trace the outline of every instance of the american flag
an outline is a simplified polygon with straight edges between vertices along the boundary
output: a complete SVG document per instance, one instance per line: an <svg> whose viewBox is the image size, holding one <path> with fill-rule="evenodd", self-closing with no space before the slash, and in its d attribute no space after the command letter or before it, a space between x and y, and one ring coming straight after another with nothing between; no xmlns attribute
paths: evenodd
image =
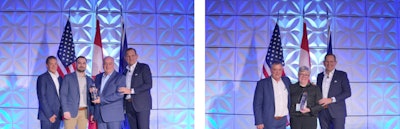
<svg viewBox="0 0 400 129"><path fill-rule="evenodd" d="M276 23L272 36L268 49L265 60L263 65L262 70L263 75L262 78L266 78L270 76L271 74L271 70L270 72L271 65L274 61L278 61L282 62L283 67L284 66L283 49L282 47L280 33L278 23Z"/></svg>
<svg viewBox="0 0 400 129"><path fill-rule="evenodd" d="M309 46L307 34L307 29L306 24L307 23L303 22L303 33L301 47L300 52L299 67L304 66L306 66L311 69L310 57L309 50Z"/></svg>
<svg viewBox="0 0 400 129"><path fill-rule="evenodd" d="M57 53L58 58L63 66L64 67L58 67L57 71L60 76L62 77L66 74L74 72L76 70L75 57L76 59L75 53L75 49L74 45L73 40L71 29L71 25L68 18L68 20L65 26L64 31L62 35L61 41Z"/></svg>

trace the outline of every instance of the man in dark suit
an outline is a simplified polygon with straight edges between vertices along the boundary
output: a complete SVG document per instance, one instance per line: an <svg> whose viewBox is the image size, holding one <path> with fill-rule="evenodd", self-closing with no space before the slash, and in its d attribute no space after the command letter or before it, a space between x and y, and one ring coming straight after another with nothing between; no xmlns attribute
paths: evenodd
<svg viewBox="0 0 400 129"><path fill-rule="evenodd" d="M77 125L79 129L86 129L88 124L88 118L91 110L92 111L93 106L91 106L89 88L92 85L93 81L90 77L85 74L86 66L87 61L85 57L80 56L76 59L77 67L77 71L66 75L64 78L60 92L61 100L61 105L63 110L64 122L64 129L75 129Z"/></svg>
<svg viewBox="0 0 400 129"><path fill-rule="evenodd" d="M317 81L317 86L319 86L322 91L323 98L319 100L319 104L325 107L319 114L319 118L321 129L328 129L332 128L332 126L336 129L345 129L345 118L347 115L345 99L351 96L351 90L348 78L346 72L334 69L337 63L336 60L336 56L332 54L327 54L324 61L325 71L318 74Z"/></svg>
<svg viewBox="0 0 400 129"><path fill-rule="evenodd" d="M255 120L255 124L258 129L285 129L287 121L288 121L287 117L289 113L290 102L289 91L289 87L291 83L288 77L282 76L283 72L283 67L281 62L273 62L271 66L271 70L272 76L261 80L257 82L257 85L255 91L253 103L253 108Z"/></svg>
<svg viewBox="0 0 400 129"><path fill-rule="evenodd" d="M59 91L61 84L62 80L59 76L57 72L57 70L58 66L56 57L52 56L48 56L46 60L46 66L48 71L40 75L37 80L37 95L39 103L38 114L38 119L40 120L41 128L44 129L59 129L60 125L61 117L61 113L62 113L60 104L59 95Z"/></svg>
<svg viewBox="0 0 400 129"><path fill-rule="evenodd" d="M151 96L150 91L152 87L152 75L149 66L146 64L137 62L138 56L135 49L129 47L125 54L125 59L129 65L126 66L126 70L124 74L126 78L127 87L123 87L119 89L120 92L126 94L124 98L124 105L129 124L131 129L149 129L150 113L152 106L152 100Z"/></svg>
<svg viewBox="0 0 400 129"><path fill-rule="evenodd" d="M98 99L91 101L95 104L94 111L94 118L98 124L98 129L121 129L121 123L124 119L123 108L123 97L124 95L118 92L118 88L125 87L126 83L125 81L125 77L114 70L114 58L108 56L103 59L103 64L104 72L96 75L95 81L95 85L99 91L99 95Z"/></svg>

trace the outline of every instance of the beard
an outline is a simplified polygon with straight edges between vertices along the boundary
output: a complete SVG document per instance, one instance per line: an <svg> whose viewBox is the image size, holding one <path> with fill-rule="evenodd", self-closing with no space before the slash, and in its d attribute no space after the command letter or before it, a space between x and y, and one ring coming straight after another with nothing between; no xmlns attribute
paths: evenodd
<svg viewBox="0 0 400 129"><path fill-rule="evenodd" d="M77 71L80 72L84 72L86 70L82 69L79 69L78 67Z"/></svg>

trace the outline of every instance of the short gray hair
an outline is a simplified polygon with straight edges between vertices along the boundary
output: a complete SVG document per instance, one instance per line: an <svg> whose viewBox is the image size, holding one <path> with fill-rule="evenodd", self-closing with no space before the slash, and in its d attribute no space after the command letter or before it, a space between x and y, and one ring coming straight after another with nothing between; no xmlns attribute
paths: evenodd
<svg viewBox="0 0 400 129"><path fill-rule="evenodd" d="M310 67L305 66L301 66L300 68L299 66L299 70L298 73L305 72L311 73L311 72L309 68Z"/></svg>

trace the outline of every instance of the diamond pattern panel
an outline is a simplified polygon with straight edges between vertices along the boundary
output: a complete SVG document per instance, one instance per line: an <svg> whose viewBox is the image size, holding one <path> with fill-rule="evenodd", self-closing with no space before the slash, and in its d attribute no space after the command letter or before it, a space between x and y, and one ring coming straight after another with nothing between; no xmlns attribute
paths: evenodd
<svg viewBox="0 0 400 129"><path fill-rule="evenodd" d="M27 110L21 109L14 109L0 108L0 115L1 113L0 121L2 121L0 124L0 128L8 128L19 129L23 129L28 128L27 123L28 118L26 117L28 113Z"/></svg>
<svg viewBox="0 0 400 129"><path fill-rule="evenodd" d="M389 129L399 129L400 127L400 117L398 116L371 116L369 117L368 118L368 128L372 128Z"/></svg>
<svg viewBox="0 0 400 129"><path fill-rule="evenodd" d="M159 40L158 41L159 44L185 44L188 39L187 38L187 29L186 25L187 17L184 15L159 15L158 18L157 27L157 36Z"/></svg>
<svg viewBox="0 0 400 129"><path fill-rule="evenodd" d="M281 37L281 40L283 48L287 48L285 47L292 48L299 48L299 45L301 41L302 35L302 29L297 29L303 27L303 25L301 17L297 16L287 16L283 17L279 17L278 25L279 25ZM272 22L269 30L272 31L274 26L275 23L276 25L276 22ZM273 34L269 33L271 34L265 35L265 36L269 37ZM273 17L273 19L278 19L278 17ZM268 45L269 45L270 41L267 41Z"/></svg>
<svg viewBox="0 0 400 129"><path fill-rule="evenodd" d="M0 5L0 11L29 11L30 9L29 1L21 0L4 0L6 1L1 1L0 3L1 7Z"/></svg>
<svg viewBox="0 0 400 129"><path fill-rule="evenodd" d="M350 128L359 129L367 129L368 127L368 117L360 116L347 116L346 119L345 129L346 128L352 129Z"/></svg>
<svg viewBox="0 0 400 129"><path fill-rule="evenodd" d="M236 22L234 17L226 16L206 16L205 20L206 26L206 30L205 28L206 34L206 45L204 46L209 47L217 46L222 47L231 47L235 46L236 39L235 38L235 33L236 31L235 26Z"/></svg>
<svg viewBox="0 0 400 129"><path fill-rule="evenodd" d="M205 106L206 113L233 113L234 111L234 104L235 95L234 97L235 89L234 82L230 81L206 81L205 98Z"/></svg>
<svg viewBox="0 0 400 129"><path fill-rule="evenodd" d="M256 47L260 46L261 47L265 47L267 43L271 42L270 41L270 37L272 36L265 36L270 32L267 30L271 30L268 28L274 27L274 25L269 26L269 17L259 16L241 16L237 17L237 35L236 40L237 38L236 46L239 47Z"/></svg>
<svg viewBox="0 0 400 129"><path fill-rule="evenodd" d="M28 84L27 89L28 91L26 100L27 100L28 105L26 106L30 109L37 109L38 107L38 102L36 86L37 87L36 83L37 85L37 80L38 76L29 76L27 80L27 86ZM37 116L37 114L35 114L35 119Z"/></svg>
<svg viewBox="0 0 400 129"><path fill-rule="evenodd" d="M368 75L367 66L368 66L367 59L368 57L367 50L343 50L339 49L334 52L336 53L341 53L336 56L337 60L337 63L336 68L347 72L349 80L351 80L351 82L367 82L367 77L364 75ZM348 56L348 55L352 55L353 56Z"/></svg>
<svg viewBox="0 0 400 129"><path fill-rule="evenodd" d="M121 15L120 13L109 13L103 14L105 13L99 13L98 18L100 22L101 29L101 33L102 43L115 43L120 44L121 40L120 34L121 28L121 22L116 22L121 20L120 14ZM93 32L92 37L94 37L94 33Z"/></svg>
<svg viewBox="0 0 400 129"><path fill-rule="evenodd" d="M256 82L235 82L234 85L235 85L234 92L235 92L234 95L234 113L237 114L247 114L252 116L253 112L253 101L256 84ZM252 121L251 123L253 123Z"/></svg>
<svg viewBox="0 0 400 129"><path fill-rule="evenodd" d="M237 6L237 1L235 0L206 0L206 6L205 10L207 15L234 15L236 14Z"/></svg>
<svg viewBox="0 0 400 129"><path fill-rule="evenodd" d="M206 48L205 70L206 80L213 80L217 79L222 80L232 79L234 78L235 58L235 49L231 48L208 48L207 50Z"/></svg>
<svg viewBox="0 0 400 129"><path fill-rule="evenodd" d="M381 81L388 82L398 82L399 78L399 75L400 67L398 63L399 62L399 52L397 51L383 50L369 50L368 53L368 80L371 82L383 82Z"/></svg>
<svg viewBox="0 0 400 129"><path fill-rule="evenodd" d="M45 42L52 43L59 43L62 32L60 31L64 29L64 27L66 22L63 22L64 26L60 26L60 24L53 24L56 23L61 23L62 15L59 15L59 13L45 12L38 12L36 13L31 13L30 18L29 34L29 38L31 43L47 43Z"/></svg>
<svg viewBox="0 0 400 129"><path fill-rule="evenodd" d="M41 121L37 120L38 110L36 109L26 109L27 111L27 115L29 115L24 117L27 117L27 123L24 123L28 125L26 126L32 129L40 129L40 122Z"/></svg>
<svg viewBox="0 0 400 129"><path fill-rule="evenodd" d="M29 94L28 86L29 82L29 77L23 76L0 76L0 80L3 80L0 82L5 82L0 84L0 107L5 107L22 108L26 108L28 105L28 92Z"/></svg>
<svg viewBox="0 0 400 129"><path fill-rule="evenodd" d="M370 16L388 17L393 17L397 16L396 14L396 10L400 8L397 8L400 6L398 1L371 1L367 0L366 3L367 7L366 5L367 15Z"/></svg>
<svg viewBox="0 0 400 129"><path fill-rule="evenodd" d="M330 4L331 8L336 8L332 10L334 14L344 16L365 16L367 15L365 9L365 4L366 4L365 0L361 0L357 1L335 1L333 2L337 5L331 5ZM332 12L328 12L331 13L332 13ZM342 18L345 19L347 18ZM340 19L342 19L341 17Z"/></svg>
<svg viewBox="0 0 400 129"><path fill-rule="evenodd" d="M61 1L55 0L44 0L38 1L32 0L30 3L31 11L60 11L62 6L61 3L62 5Z"/></svg>
<svg viewBox="0 0 400 129"><path fill-rule="evenodd" d="M189 66L191 61L189 60L188 53L188 48L190 47L182 46L159 46L158 51L159 51L158 60L159 60L158 64L159 72L159 76L189 76L189 70L191 69Z"/></svg>
<svg viewBox="0 0 400 129"><path fill-rule="evenodd" d="M187 108L190 106L191 100L193 99L194 92L190 92L189 85L189 79L185 78L159 78L158 81L159 86L158 95L158 96L162 97L158 100L159 109L168 109ZM192 98L192 99L190 99L188 98Z"/></svg>
<svg viewBox="0 0 400 129"><path fill-rule="evenodd" d="M347 114L350 116L364 116L368 115L368 99L365 98L368 98L368 83L350 83L352 95L347 100L346 98Z"/></svg>
<svg viewBox="0 0 400 129"><path fill-rule="evenodd" d="M6 43L24 43L29 41L29 13L17 12L3 12L1 13L0 14L0 20L3 22L0 22L1 35L0 36L1 42Z"/></svg>
<svg viewBox="0 0 400 129"><path fill-rule="evenodd" d="M28 70L28 63L29 57L28 59L29 44L0 44L0 62L2 62L0 65L0 74L3 75L26 75Z"/></svg>
<svg viewBox="0 0 400 129"><path fill-rule="evenodd" d="M365 33L366 25L367 27L367 22L366 18L345 17L341 18L336 18L333 20L331 20L332 43L332 47L335 48L356 48L365 49L367 46L367 38ZM353 36L348 36L351 35Z"/></svg>
<svg viewBox="0 0 400 129"><path fill-rule="evenodd" d="M254 126L254 116L252 115L236 115L234 119L235 123L234 121L234 129L242 129L249 128L253 126ZM250 127L248 126L251 125Z"/></svg>
<svg viewBox="0 0 400 129"><path fill-rule="evenodd" d="M75 13L71 13L70 18L72 34L73 34L74 43L84 43L93 44L94 40L96 22L94 18L96 17L95 15L90 13L84 12L73 12ZM60 36L62 32L66 23L66 20L65 20L61 23L62 25L60 29ZM56 43L58 43L60 42L60 38L61 36L57 37L54 38L58 39ZM65 19L69 18L68 17L68 15L66 15ZM102 26L102 21L100 21L101 25L99 26ZM101 27L101 30L103 30L103 27ZM102 33L102 37L103 39L103 35Z"/></svg>
<svg viewBox="0 0 400 129"><path fill-rule="evenodd" d="M128 14L124 16L126 17L125 21L125 25L127 33L127 38L128 44L156 44L156 19L155 15L145 14Z"/></svg>
<svg viewBox="0 0 400 129"><path fill-rule="evenodd" d="M399 39L398 38L398 31L399 33L398 26L400 26L396 22L397 20L393 18L369 18L368 21L367 35L368 39L368 48L388 49L398 49L400 45L398 43Z"/></svg>
<svg viewBox="0 0 400 129"><path fill-rule="evenodd" d="M398 108L400 105L400 83L369 83L368 86L368 115L399 115L400 113L400 109Z"/></svg>
<svg viewBox="0 0 400 129"><path fill-rule="evenodd" d="M30 50L28 52L30 53L26 55L29 55L29 70L28 74L31 75L39 75L47 71L46 66L46 58L51 55L55 56L56 55L59 44L47 44L44 43L40 44L30 44L29 46ZM0 67L0 68L4 68L5 67Z"/></svg>
<svg viewBox="0 0 400 129"><path fill-rule="evenodd" d="M266 54L266 48L237 48L236 51L236 57L235 62L236 60L235 75L235 80L242 80L247 81L245 80L253 81L257 81L260 79L262 66L264 62Z"/></svg>
<svg viewBox="0 0 400 129"><path fill-rule="evenodd" d="M268 4L270 6L271 14L277 15L278 13L276 12L279 12L279 14L299 15L303 14L302 13L302 8L303 10L302 4L304 3L303 0L299 0L283 1L279 1L277 0L272 3Z"/></svg>
<svg viewBox="0 0 400 129"><path fill-rule="evenodd" d="M123 8L125 9L123 10L126 10L128 12L145 13L155 13L156 11L155 7L156 3L155 5L155 0L128 0L130 1L126 1L127 3L123 6L127 6Z"/></svg>
<svg viewBox="0 0 400 129"><path fill-rule="evenodd" d="M161 13L178 14L193 14L194 12L194 8L193 10L194 5L194 1L182 0L156 0L156 2L157 12Z"/></svg>
<svg viewBox="0 0 400 129"><path fill-rule="evenodd" d="M78 0L69 0L67 1L61 1L63 2L62 6L63 4L63 9L61 10L77 10L86 12L89 11L95 11L96 6L95 5L95 0L84 0L86 1ZM119 4L117 7L119 8ZM93 24L94 26L96 25L94 24Z"/></svg>
<svg viewBox="0 0 400 129"><path fill-rule="evenodd" d="M237 3L238 7L238 14L241 15L265 15L269 13L268 4L271 4L266 1L260 0L246 1L242 1L238 0Z"/></svg>
<svg viewBox="0 0 400 129"><path fill-rule="evenodd" d="M159 128L168 129L190 129L194 128L194 115L193 110L158 110L158 114Z"/></svg>
<svg viewBox="0 0 400 129"><path fill-rule="evenodd" d="M205 126L206 124L206 129L234 129L235 127L235 116L231 115L213 114L206 114L205 117L206 117L206 121ZM253 127L251 126L247 126L247 128L249 127Z"/></svg>

